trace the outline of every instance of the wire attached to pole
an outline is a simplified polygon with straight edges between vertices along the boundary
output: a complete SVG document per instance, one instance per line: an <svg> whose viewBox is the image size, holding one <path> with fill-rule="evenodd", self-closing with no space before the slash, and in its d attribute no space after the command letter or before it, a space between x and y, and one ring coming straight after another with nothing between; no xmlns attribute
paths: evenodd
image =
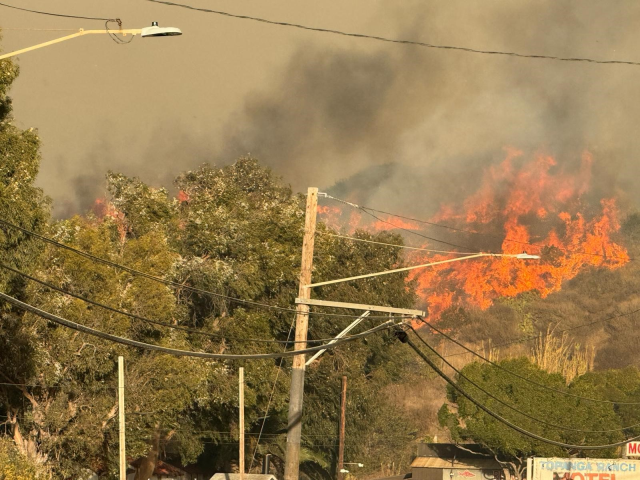
<svg viewBox="0 0 640 480"><path fill-rule="evenodd" d="M395 335L404 343L408 345L444 380L463 396L491 417L508 427L528 437L538 441L563 448L582 450L602 450L621 446L640 439L640 435L630 438L626 440L609 444L597 445L581 445L564 443L543 437L527 430L513 423L494 412L473 397L448 376L426 355L409 339L407 333L402 330L398 330Z"/></svg>

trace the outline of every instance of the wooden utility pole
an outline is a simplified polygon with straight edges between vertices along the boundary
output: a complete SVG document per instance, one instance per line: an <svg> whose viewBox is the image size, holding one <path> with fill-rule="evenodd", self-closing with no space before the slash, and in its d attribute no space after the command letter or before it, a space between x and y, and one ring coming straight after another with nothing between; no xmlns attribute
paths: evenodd
<svg viewBox="0 0 640 480"><path fill-rule="evenodd" d="M245 468L245 437L244 414L244 368L240 366L239 371L239 468L240 480L244 480Z"/></svg>
<svg viewBox="0 0 640 480"><path fill-rule="evenodd" d="M119 424L119 480L126 480L126 468L127 464L126 459L125 432L125 414L124 391L124 361L123 356L118 356L118 402Z"/></svg>
<svg viewBox="0 0 640 480"><path fill-rule="evenodd" d="M341 406L340 424L339 435L339 445L338 460L337 471L338 469L337 478L339 480L341 480L345 477L342 471L344 467L344 451L345 435L346 413L346 400L347 380L347 376L342 376Z"/></svg>
<svg viewBox="0 0 640 480"><path fill-rule="evenodd" d="M301 430L301 423L304 387L305 361L305 354L294 355L291 378L289 410L288 415L287 437L284 480L299 480L299 465ZM305 228L303 242L301 268L298 298L305 299L310 299L310 289L306 287L311 283L311 278L316 224L318 189L311 186L308 190L305 215ZM305 349L307 339L309 306L299 303L296 308L295 350Z"/></svg>

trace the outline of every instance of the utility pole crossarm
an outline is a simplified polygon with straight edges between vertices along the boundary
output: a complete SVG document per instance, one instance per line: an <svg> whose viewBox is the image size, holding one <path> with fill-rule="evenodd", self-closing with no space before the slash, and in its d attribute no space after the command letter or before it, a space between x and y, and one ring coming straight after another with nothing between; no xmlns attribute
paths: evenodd
<svg viewBox="0 0 640 480"><path fill-rule="evenodd" d="M308 305L350 309L355 310L373 311L410 316L426 316L425 312L421 310L399 308L383 306L342 302L314 299L296 298L294 303Z"/></svg>

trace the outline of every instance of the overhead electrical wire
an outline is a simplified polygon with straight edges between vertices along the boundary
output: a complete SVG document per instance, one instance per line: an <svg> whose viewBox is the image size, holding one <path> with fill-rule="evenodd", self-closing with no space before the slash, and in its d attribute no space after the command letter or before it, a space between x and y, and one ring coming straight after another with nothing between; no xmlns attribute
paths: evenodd
<svg viewBox="0 0 640 480"><path fill-rule="evenodd" d="M473 247L464 246L424 235L415 231L411 230L399 225L394 224L390 222L380 218L367 210L366 208L339 198L331 196L325 193L322 193L322 197L331 199L338 202L345 204L363 212L376 220L389 225L395 229L402 230L425 239L458 248L469 250L473 250Z"/></svg>
<svg viewBox="0 0 640 480"><path fill-rule="evenodd" d="M217 354L170 348L129 339L104 332L69 320L52 314L19 300L4 293L0 292L0 299L5 301L21 309L68 328L116 343L177 356L183 356L221 360L252 360L288 357L303 354L316 352L322 350L335 348L343 343L366 337L383 330L388 329L397 324L391 320L359 334L355 334L345 339L338 339L332 343L298 350L287 351L279 353L245 354Z"/></svg>
<svg viewBox="0 0 640 480"><path fill-rule="evenodd" d="M628 316L636 313L640 313L640 308L630 311L605 318L567 328L567 329L560 330L556 333L563 333L591 326L596 324L605 322ZM493 345L492 348L508 346L520 343L528 342L532 340L536 340L542 338L541 334L532 336L524 337L518 339ZM474 352L471 348L467 351L443 355L447 358L456 356L467 355Z"/></svg>
<svg viewBox="0 0 640 480"><path fill-rule="evenodd" d="M539 248L544 248L545 245L538 244L509 239L495 234L475 231L453 227L445 224L418 219L373 208L356 204L330 195L326 193L322 193L323 197L342 203L364 212L376 219L393 227L422 237L428 239L441 243L447 243L440 240L427 237L414 231L381 219L369 212L375 212L410 221L436 227L442 228L461 233L466 233L479 236L490 237L496 238L511 243ZM559 248L559 250L569 253L590 256L622 259L622 257L609 256L602 254L573 250ZM459 248L460 245L448 244ZM628 260L635 260L631 258Z"/></svg>
<svg viewBox="0 0 640 480"><path fill-rule="evenodd" d="M77 29L73 29L69 28L65 29L59 28L21 28L5 27L1 27L0 30L5 31L67 31L76 32L79 30Z"/></svg>
<svg viewBox="0 0 640 480"><path fill-rule="evenodd" d="M4 3L0 3L0 6L27 12L32 13L50 16L61 17L66 18L79 19L101 21L119 21L119 19L109 18L93 17L73 15L64 14L34 10L16 6Z"/></svg>
<svg viewBox="0 0 640 480"><path fill-rule="evenodd" d="M56 286L48 282L39 279L0 262L0 267L24 277L45 287L103 309L147 323L173 329L217 339L222 339L250 343L284 344L299 343L325 343L333 340L333 338L317 339L308 339L304 341L249 338L243 338L207 332L201 330L179 325L175 325L150 319L145 317L112 307Z"/></svg>
<svg viewBox="0 0 640 480"><path fill-rule="evenodd" d="M75 248L50 238L14 224L0 218L0 224L21 231L21 232L57 247L65 249L90 260L115 268L125 271L133 275L139 276L159 283L167 285L179 290L186 290L204 295L222 299L239 304L291 313L298 313L296 309L277 306L255 301L242 299L194 287L168 280L122 265ZM353 315L318 312L302 312L306 315L312 315L332 317L353 318ZM369 318L385 319L389 316L370 316Z"/></svg>
<svg viewBox="0 0 640 480"><path fill-rule="evenodd" d="M626 440L609 444L595 445L581 445L564 443L543 437L527 430L517 425L496 413L477 400L464 389L455 381L447 375L426 355L409 339L407 333L402 330L398 332L401 341L407 344L442 378L457 391L484 412L499 422L512 429L528 437L541 442L564 448L582 450L602 450L616 447L624 445L631 441L635 441L640 439L640 435Z"/></svg>
<svg viewBox="0 0 640 480"><path fill-rule="evenodd" d="M474 351L465 345L445 333L421 317L417 317L419 321L423 322L427 326L441 335L448 340L463 348L470 353L494 367L503 371L515 377L525 381L540 388L567 396L598 403L604 403L618 405L631 405L635 406L640 405L640 402L631 402L613 401L600 399L596 399L575 394L561 390L542 384L508 369Z"/></svg>
<svg viewBox="0 0 640 480"><path fill-rule="evenodd" d="M316 233L325 236L329 236L337 238L345 239L357 242L361 242L379 245L388 246L405 249L420 251L424 251L433 253L437 253L457 255L468 255L477 254L481 252L464 252L452 251L438 250L418 247L388 243L359 238L351 236L335 234L327 232L321 231L316 231Z"/></svg>
<svg viewBox="0 0 640 480"><path fill-rule="evenodd" d="M378 221L386 224L396 229L401 230L428 240L434 241L443 244L451 246L455 248L459 248L469 250L473 250L473 248L469 246L465 246L442 240L425 235L415 231L393 223L383 219L372 213L362 207L358 207L361 211Z"/></svg>
<svg viewBox="0 0 640 480"><path fill-rule="evenodd" d="M105 21L105 29L111 39L118 44L126 44L130 43L136 35L132 35L130 39L126 41L116 35L109 27L109 23L117 23L118 27L122 28L122 21L118 18L111 18L93 17L73 15L63 14L34 10L7 4L5 3L0 3L0 6L36 14L75 19L79 19L101 21ZM30 29L33 30L44 30L42 29Z"/></svg>
<svg viewBox="0 0 640 480"><path fill-rule="evenodd" d="M410 40L395 39L384 37L309 26L300 24L270 20L253 16L233 14L228 12L203 8L164 0L145 0L150 2L170 6L177 7L239 19L248 20L279 26L289 27L316 32L333 34L342 36L369 39L389 43L409 45L434 49L439 49L459 51L478 54L506 56L544 60L549 60L569 62L583 62L601 64L622 64L640 66L640 62L620 60L601 60L584 57L563 57L548 55L531 54L503 51L487 50L460 46L440 45Z"/></svg>
<svg viewBox="0 0 640 480"><path fill-rule="evenodd" d="M251 463L249 469L251 472L260 443L267 420L270 408L275 392L277 384L282 368L284 362L284 358L281 358L278 367L274 381L273 386L270 393L268 401L263 418L258 437L256 441L256 445L253 453ZM287 337L288 340L291 336L292 331L293 333L296 317L293 317ZM269 435L268 433L263 435Z"/></svg>
<svg viewBox="0 0 640 480"><path fill-rule="evenodd" d="M621 432L630 429L639 427L640 423L628 426L607 430L589 430L579 429L551 423L515 408L514 406L494 395L475 382L459 370L449 362L433 347L423 338L418 333L411 325L409 327L415 335L428 349L448 366L460 377L464 379L481 392L516 413L536 422L550 427L557 430L570 431L585 433L604 433Z"/></svg>
<svg viewBox="0 0 640 480"><path fill-rule="evenodd" d="M56 386L46 385L34 384L14 383L4 382L0 382L0 386L12 386L18 388L22 387L26 387L53 388L64 388L60 385Z"/></svg>

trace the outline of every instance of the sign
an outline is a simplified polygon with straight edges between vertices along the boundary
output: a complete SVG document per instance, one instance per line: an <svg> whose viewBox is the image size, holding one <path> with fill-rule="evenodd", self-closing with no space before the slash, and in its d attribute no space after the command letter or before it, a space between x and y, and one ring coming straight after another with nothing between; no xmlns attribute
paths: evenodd
<svg viewBox="0 0 640 480"><path fill-rule="evenodd" d="M627 457L636 457L640 456L640 442L636 441L632 441L632 442L627 443L625 448L626 448L625 452Z"/></svg>
<svg viewBox="0 0 640 480"><path fill-rule="evenodd" d="M532 461L533 472L530 480L636 480L640 478L640 460L624 459L593 459L589 458L585 459L575 458L568 459L562 458L533 458Z"/></svg>

